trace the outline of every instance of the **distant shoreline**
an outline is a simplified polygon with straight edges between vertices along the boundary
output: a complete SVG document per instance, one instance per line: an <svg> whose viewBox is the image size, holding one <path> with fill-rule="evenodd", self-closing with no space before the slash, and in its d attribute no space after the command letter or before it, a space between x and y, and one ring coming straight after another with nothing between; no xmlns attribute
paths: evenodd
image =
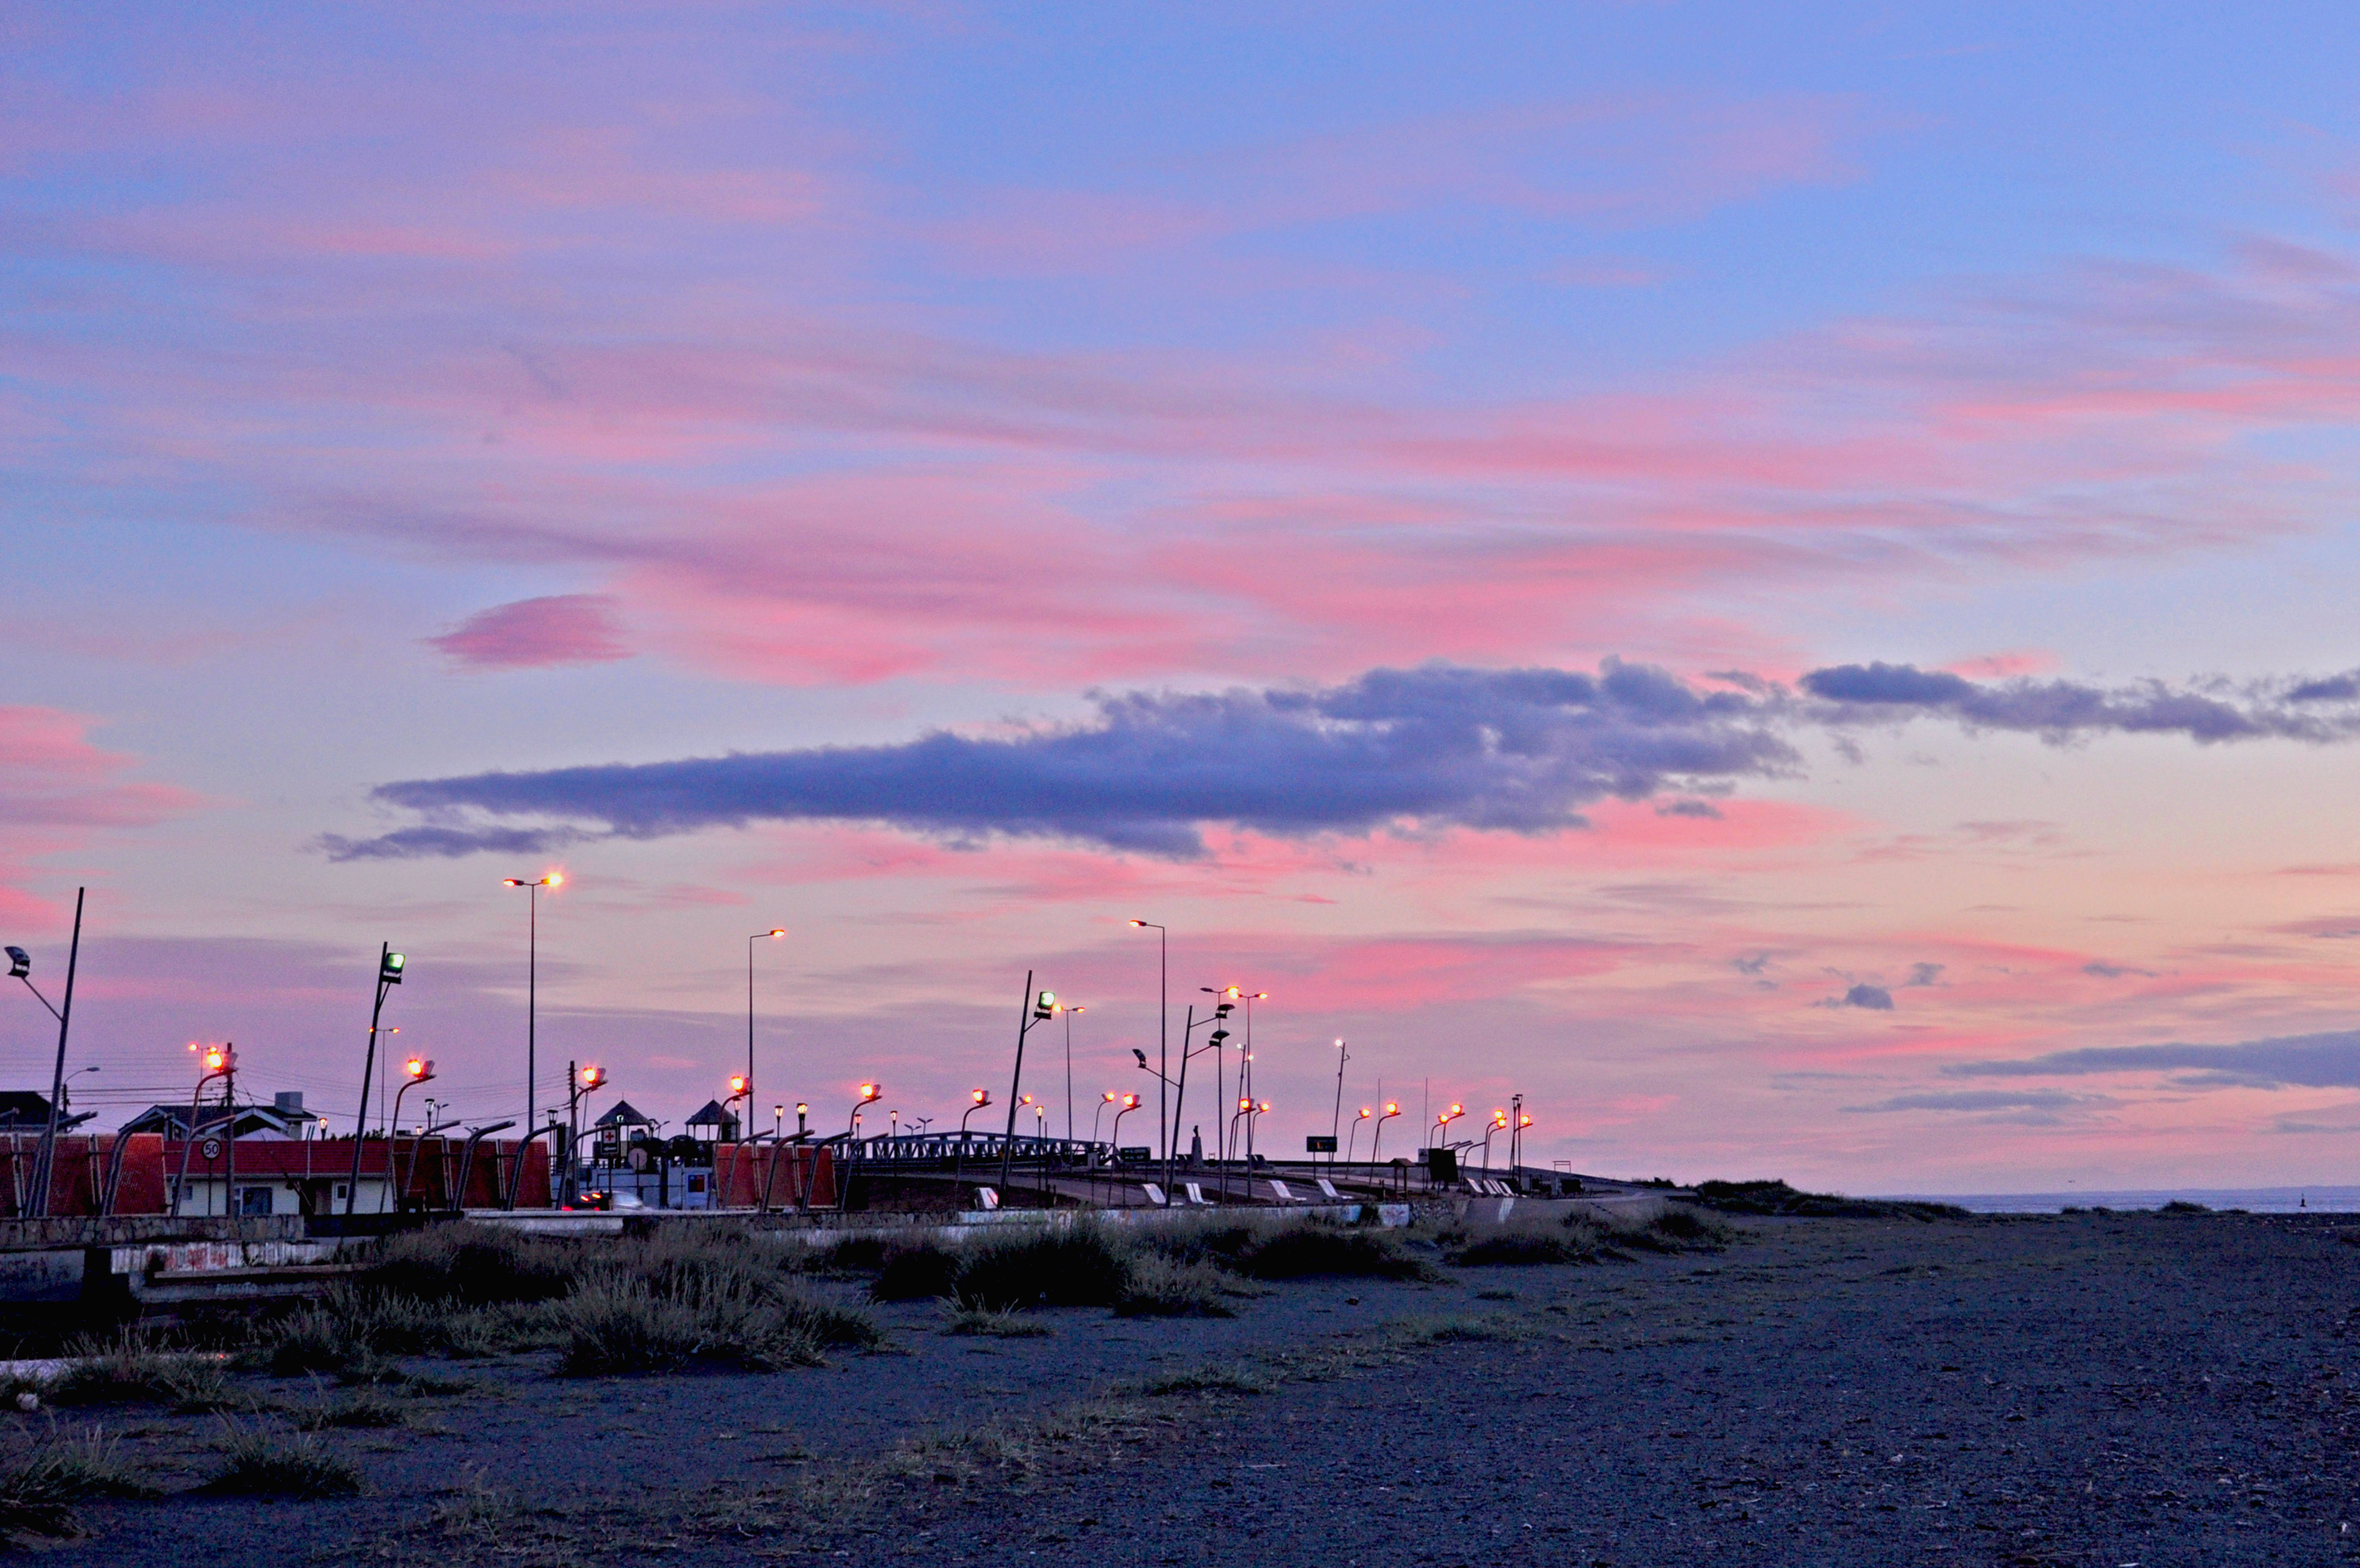
<svg viewBox="0 0 2360 1568"><path fill-rule="evenodd" d="M1884 1200L1945 1203L1979 1214L2058 1214L2069 1207L2151 1211L2172 1202L2191 1203L2220 1210L2240 1209L2257 1214L2315 1213L2360 1213L2360 1186L2323 1185L2240 1189L2183 1188L2057 1191L2014 1193L1910 1192L1863 1194Z"/></svg>

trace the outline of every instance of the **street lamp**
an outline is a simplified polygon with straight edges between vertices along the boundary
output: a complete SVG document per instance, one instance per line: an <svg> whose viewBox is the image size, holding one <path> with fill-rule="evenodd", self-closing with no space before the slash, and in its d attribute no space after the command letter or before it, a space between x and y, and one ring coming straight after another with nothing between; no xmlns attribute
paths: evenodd
<svg viewBox="0 0 2360 1568"><path fill-rule="evenodd" d="M851 1141L857 1129L860 1110L865 1106L881 1098L881 1086L872 1083L866 1083L859 1085L860 1098L854 1105L847 1126L847 1139Z"/></svg>
<svg viewBox="0 0 2360 1568"><path fill-rule="evenodd" d="M1338 1037L1334 1043L1338 1051L1338 1062L1335 1105L1331 1125L1330 1162L1333 1166L1334 1139L1340 1131L1340 1110L1345 1065L1350 1060L1346 1040Z"/></svg>
<svg viewBox="0 0 2360 1568"><path fill-rule="evenodd" d="M1351 1150L1356 1148L1359 1126L1371 1119L1373 1114L1370 1107L1360 1107L1348 1145L1346 1165L1352 1164Z"/></svg>
<svg viewBox="0 0 2360 1568"><path fill-rule="evenodd" d="M434 1063L430 1060L412 1056L404 1064L404 1081L396 1094L388 1132L388 1162L391 1166L395 1141L399 1138L400 1120L399 1110L402 1099L410 1087L434 1079ZM409 1174L414 1170L418 1149L424 1136L422 1132L413 1142L411 1160L396 1180L393 1196L394 1206L398 1212L408 1190Z"/></svg>
<svg viewBox="0 0 2360 1568"><path fill-rule="evenodd" d="M1065 1058L1066 1139L1070 1142L1074 1139L1073 1061L1072 1021L1075 1015L1086 1010L1086 1007L1079 1005L1067 1007L1060 1004L1057 1008L1065 1015Z"/></svg>
<svg viewBox="0 0 2360 1568"><path fill-rule="evenodd" d="M747 1064L743 1082L746 1100L746 1120L750 1122L754 1102L753 1085L755 1081L754 944L763 940L780 938L787 933L782 928L774 928L762 932L751 934L748 940L747 1015L748 1020Z"/></svg>
<svg viewBox="0 0 2360 1568"><path fill-rule="evenodd" d="M1107 1105L1115 1103L1119 1098L1118 1093L1111 1091L1102 1093L1101 1099L1094 1115L1092 1144L1098 1143L1104 1110Z"/></svg>
<svg viewBox="0 0 2360 1568"><path fill-rule="evenodd" d="M989 1107L991 1104L989 1088L978 1088L970 1092L970 1105L963 1115L961 1127L962 1143L968 1135L968 1120L976 1111Z"/></svg>
<svg viewBox="0 0 2360 1568"><path fill-rule="evenodd" d="M1510 1128L1510 1120L1504 1109L1495 1109L1491 1120L1487 1126L1482 1140L1484 1175L1489 1176L1489 1156L1491 1140L1494 1133Z"/></svg>
<svg viewBox="0 0 2360 1568"><path fill-rule="evenodd" d="M361 1173L363 1149L382 1009L390 987L402 982L406 969L406 955L391 951L388 943L381 943L380 964L377 975L366 1054L359 1108L355 1122L352 1166L347 1190L345 1214L349 1218L355 1213Z"/></svg>
<svg viewBox="0 0 2360 1568"><path fill-rule="evenodd" d="M1373 1130L1371 1160L1373 1165L1378 1162L1383 1123L1401 1114L1399 1105L1395 1102L1386 1102L1383 1107L1383 1114L1376 1118L1376 1125Z"/></svg>
<svg viewBox="0 0 2360 1568"><path fill-rule="evenodd" d="M545 887L552 887L562 885L563 874L552 871L537 879L505 878L504 886L529 889L529 992L528 1013L528 1066L525 1094L525 1111L520 1137L529 1138L534 1131L535 1076L537 1069L537 903L539 891ZM524 1151L519 1144L518 1158L520 1164Z"/></svg>
<svg viewBox="0 0 2360 1568"><path fill-rule="evenodd" d="M1000 1171L1000 1185L1005 1190L1009 1185L1016 1131L1016 1116L1021 1104L1029 1103L1029 1098L1020 1095L1025 1042L1031 1028L1055 1016L1058 1002L1054 992L1043 989L1034 993L1032 985L1035 972L1028 971L1025 985L1025 1002L1020 1012L1020 1023L1012 1073L1002 1160Z"/></svg>
<svg viewBox="0 0 2360 1568"><path fill-rule="evenodd" d="M1142 1100L1138 1094L1126 1094L1120 1096L1119 1110L1110 1131L1109 1139L1120 1158L1120 1128L1122 1118L1140 1107Z"/></svg>
<svg viewBox="0 0 2360 1568"><path fill-rule="evenodd" d="M60 1029L53 1069L49 1112L34 1172L34 1197L28 1211L33 1217L47 1217L55 1148L64 1094L65 1066L86 888L78 888L62 1008L52 1006L29 980L30 957L25 949L10 945L5 951L11 962L10 975L23 981L57 1021Z"/></svg>
<svg viewBox="0 0 2360 1568"><path fill-rule="evenodd" d="M1159 931L1159 1077L1164 1080L1168 1072L1168 929L1163 925L1134 918L1129 923L1135 928L1154 929ZM1170 1115L1164 1090L1159 1089L1159 1138L1166 1134L1164 1125ZM1169 1147L1167 1138L1164 1154L1168 1165Z"/></svg>
<svg viewBox="0 0 2360 1568"><path fill-rule="evenodd" d="M204 1049L200 1059L203 1071L192 1096L191 1110L176 1190L172 1197L172 1214L179 1216L186 1201L189 1157L198 1140L202 1097L205 1085L218 1077L234 1083L235 1062L234 1046L226 1044ZM231 1215L235 1207L235 1133L234 1089L225 1083L224 1100L225 1116L224 1128L227 1160L224 1175L224 1217Z"/></svg>

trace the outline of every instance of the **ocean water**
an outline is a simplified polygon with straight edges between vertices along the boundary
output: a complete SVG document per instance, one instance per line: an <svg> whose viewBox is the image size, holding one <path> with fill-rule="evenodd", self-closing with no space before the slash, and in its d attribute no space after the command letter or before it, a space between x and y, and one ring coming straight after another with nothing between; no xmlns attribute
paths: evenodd
<svg viewBox="0 0 2360 1568"><path fill-rule="evenodd" d="M1885 1196L1950 1203L1983 1214L2056 1214L2067 1207L2103 1207L2119 1210L2153 1210L2173 1201L2197 1203L2216 1210L2240 1209L2254 1213L2360 1213L2360 1186L2289 1187L2251 1189L2180 1188L2147 1190L2099 1190L2012 1193L1908 1193Z"/></svg>

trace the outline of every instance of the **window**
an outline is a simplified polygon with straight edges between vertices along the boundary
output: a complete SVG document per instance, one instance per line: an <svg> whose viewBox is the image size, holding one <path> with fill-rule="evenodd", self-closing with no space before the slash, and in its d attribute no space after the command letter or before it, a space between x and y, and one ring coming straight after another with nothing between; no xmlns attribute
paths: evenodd
<svg viewBox="0 0 2360 1568"><path fill-rule="evenodd" d="M349 1183L339 1182L334 1184L333 1191L334 1200L341 1203L349 1196Z"/></svg>
<svg viewBox="0 0 2360 1568"><path fill-rule="evenodd" d="M273 1213L273 1195L271 1188L264 1186L240 1188L238 1214L248 1216L267 1216Z"/></svg>

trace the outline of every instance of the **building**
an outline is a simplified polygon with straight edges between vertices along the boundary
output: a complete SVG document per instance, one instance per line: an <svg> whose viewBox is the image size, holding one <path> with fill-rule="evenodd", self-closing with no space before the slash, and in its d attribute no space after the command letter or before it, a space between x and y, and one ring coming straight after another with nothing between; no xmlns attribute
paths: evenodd
<svg viewBox="0 0 2360 1568"><path fill-rule="evenodd" d="M302 1140L325 1137L326 1117L306 1110L300 1092L283 1092L275 1095L271 1105L239 1105L235 1109L236 1136L242 1142L254 1138ZM185 1104L156 1104L127 1121L120 1130L125 1134L157 1133L176 1143L189 1137L191 1107ZM217 1132L232 1113L230 1107L215 1102L196 1107L197 1132ZM0 1096L0 1116L5 1116L6 1096Z"/></svg>

